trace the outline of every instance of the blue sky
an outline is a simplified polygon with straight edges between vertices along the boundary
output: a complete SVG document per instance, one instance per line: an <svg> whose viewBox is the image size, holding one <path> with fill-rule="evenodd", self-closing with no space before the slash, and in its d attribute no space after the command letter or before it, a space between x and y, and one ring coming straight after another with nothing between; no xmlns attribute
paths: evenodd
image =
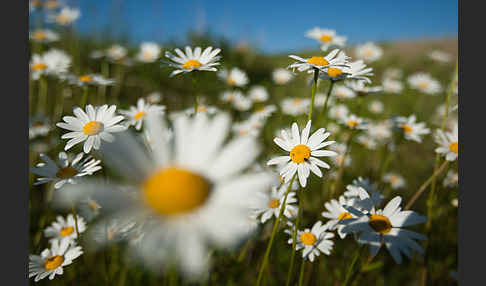
<svg viewBox="0 0 486 286"><path fill-rule="evenodd" d="M213 34L224 36L233 42L247 41L265 52L283 52L315 47L317 43L305 37L305 32L315 26L334 29L340 34L347 36L350 44L369 40L374 41L407 40L431 37L457 36L458 26L458 9L457 0L450 0L364 1L349 0L345 1L271 1L267 0L227 1L182 0L174 1L150 0L79 0L68 2L73 6L81 8L82 16L76 26L82 33L91 33L107 27L115 34L125 34L136 43L150 40L162 42L172 39L184 41L188 30L202 31L209 29Z"/></svg>

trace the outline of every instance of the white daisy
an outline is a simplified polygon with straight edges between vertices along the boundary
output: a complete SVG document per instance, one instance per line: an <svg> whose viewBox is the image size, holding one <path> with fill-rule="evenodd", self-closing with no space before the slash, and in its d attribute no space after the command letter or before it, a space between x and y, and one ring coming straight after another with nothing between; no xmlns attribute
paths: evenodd
<svg viewBox="0 0 486 286"><path fill-rule="evenodd" d="M78 238L76 230L76 222L73 215L69 214L65 220L61 215L56 217L57 221L53 222L52 225L47 227L44 231L44 236L51 239L48 240L52 243L53 240L67 240L71 242ZM77 227L79 234L83 233L86 229L86 224L83 218L77 215Z"/></svg>
<svg viewBox="0 0 486 286"><path fill-rule="evenodd" d="M251 115L249 119L251 120L255 120L256 121L261 122L271 116L277 109L275 105L271 104L272 105L268 105L262 106L255 110L253 114Z"/></svg>
<svg viewBox="0 0 486 286"><path fill-rule="evenodd" d="M136 59L139 61L147 63L151 63L155 61L159 58L161 50L159 45L157 43L149 42L142 42L140 46L140 50L138 54L136 55Z"/></svg>
<svg viewBox="0 0 486 286"><path fill-rule="evenodd" d="M422 72L418 72L408 77L407 81L411 87L420 91L424 93L432 95L436 95L442 91L442 88L440 82L430 76L430 74Z"/></svg>
<svg viewBox="0 0 486 286"><path fill-rule="evenodd" d="M340 221L350 219L356 218L357 217L350 213L343 207L351 205L351 201L343 196L339 196L338 200L334 199L330 200L331 201L325 203L324 205L327 211L322 212L321 215L330 220L326 223L330 230L336 230L340 238L343 239L346 237L346 234L341 231L344 226L343 224L339 224Z"/></svg>
<svg viewBox="0 0 486 286"><path fill-rule="evenodd" d="M67 7L63 7L59 13L53 15L49 15L49 19L50 21L54 21L63 26L68 25L72 23L77 20L80 16L80 9Z"/></svg>
<svg viewBox="0 0 486 286"><path fill-rule="evenodd" d="M406 182L404 178L400 175L395 173L390 172L385 174L384 173L383 181L390 184L392 189L396 189L405 188L406 186Z"/></svg>
<svg viewBox="0 0 486 286"><path fill-rule="evenodd" d="M383 89L384 92L389 93L396 94L400 93L403 89L403 85L401 81L390 78L385 78L382 83Z"/></svg>
<svg viewBox="0 0 486 286"><path fill-rule="evenodd" d="M321 93L317 93L315 94L314 105L316 107L323 107L325 103L327 95L328 94ZM328 106L332 106L333 105L335 101L334 97L331 96L328 100Z"/></svg>
<svg viewBox="0 0 486 286"><path fill-rule="evenodd" d="M51 181L55 182L54 187L57 190L67 183L75 185L80 178L87 175L91 175L102 168L99 164L101 161L88 156L83 159L84 153L79 153L71 160L65 152L60 152L58 155L58 161L57 163L44 154L40 154L41 159L45 162L38 163L33 169L32 167L30 171L35 174L40 176L34 184L36 185L46 183Z"/></svg>
<svg viewBox="0 0 486 286"><path fill-rule="evenodd" d="M358 143L359 143L368 149L373 150L375 150L377 147L377 143L374 138L371 137L371 136L364 134L359 134L356 139Z"/></svg>
<svg viewBox="0 0 486 286"><path fill-rule="evenodd" d="M51 30L47 29L37 29L30 33L29 34L29 38L34 41L44 43L49 43L60 40L59 39L59 35Z"/></svg>
<svg viewBox="0 0 486 286"><path fill-rule="evenodd" d="M337 105L332 105L329 110L329 117L339 121L341 121L348 117L349 111L349 110L346 105L340 104L335 104Z"/></svg>
<svg viewBox="0 0 486 286"><path fill-rule="evenodd" d="M368 124L367 120L364 119L359 117L354 114L348 114L348 115L341 119L340 118L340 123L347 127L347 128L359 130L367 129Z"/></svg>
<svg viewBox="0 0 486 286"><path fill-rule="evenodd" d="M446 187L453 187L457 186L459 181L458 174L456 171L450 170L447 173L445 179L444 177L443 186Z"/></svg>
<svg viewBox="0 0 486 286"><path fill-rule="evenodd" d="M358 233L358 243L363 244L369 244L370 256L375 256L381 247L382 243L385 244L396 263L401 264L402 260L402 253L411 259L411 249L423 253L423 248L414 240L427 240L424 235L402 228L404 227L424 223L427 219L413 211L402 211L400 205L402 200L400 196L397 196L388 203L383 210L368 209L368 213L363 212L351 207L345 208L359 218L352 221L341 221L345 226L342 230L343 233Z"/></svg>
<svg viewBox="0 0 486 286"><path fill-rule="evenodd" d="M287 67L294 70L296 69L301 72L304 71L313 72L314 70L318 70L322 72L327 72L328 68L342 68L347 66L349 57L347 57L344 53L340 53L338 49L334 49L327 55L325 57L321 56L314 56L307 59L299 57L295 55L289 55L289 57L297 61Z"/></svg>
<svg viewBox="0 0 486 286"><path fill-rule="evenodd" d="M321 49L322 51L326 51L331 47L335 46L339 47L343 47L344 46L347 39L346 37L337 35L335 30L327 29L322 29L318 27L314 27L314 28L306 32L306 36L309 38L315 39L317 41L321 44Z"/></svg>
<svg viewBox="0 0 486 286"><path fill-rule="evenodd" d="M193 71L216 71L218 70L214 67L220 64L218 61L221 57L216 55L222 50L218 49L214 49L211 47L207 47L202 53L200 47L196 47L193 51L189 46L185 46L185 55L181 50L177 48L173 51L179 56L174 56L171 52L166 51L165 56L172 61L163 61L168 65L176 69L170 74L170 77L174 76L180 73L187 73Z"/></svg>
<svg viewBox="0 0 486 286"><path fill-rule="evenodd" d="M331 159L336 166L341 166L343 163L346 168L346 166L350 166L351 162L351 157L349 156L350 152L349 151L347 155L345 158L344 154L346 151L346 145L342 143L337 143L330 146L330 150L331 150L337 153L338 154Z"/></svg>
<svg viewBox="0 0 486 286"><path fill-rule="evenodd" d="M404 135L405 139L414 141L420 143L422 142L422 136L430 133L430 129L426 128L425 122L416 123L416 115L412 115L408 117L397 117L395 120L395 124L398 128L402 130Z"/></svg>
<svg viewBox="0 0 486 286"><path fill-rule="evenodd" d="M383 49L377 45L371 42L367 42L367 43L356 46L355 50L355 54L356 58L363 60L366 62L373 62L381 58L383 54Z"/></svg>
<svg viewBox="0 0 486 286"><path fill-rule="evenodd" d="M101 205L96 201L89 197L79 202L78 211L81 216L86 219L86 221L90 222L100 214Z"/></svg>
<svg viewBox="0 0 486 286"><path fill-rule="evenodd" d="M83 253L81 246L76 246L72 244L67 240L55 240L51 243L51 247L41 252L41 255L29 255L29 278L36 276L34 280L36 282L48 276L51 281L56 274L61 276L63 273L63 267L64 267L70 264Z"/></svg>
<svg viewBox="0 0 486 286"><path fill-rule="evenodd" d="M260 215L261 213L261 223L264 223L273 216L278 217L280 212L282 208L283 203L288 187L286 184L282 184L280 188L272 187L271 192L257 194L262 197L262 201L265 204L260 208L256 209L256 213ZM286 200L285 207L283 213L286 217L290 219L296 216L298 208L295 204L297 203L296 193L290 190Z"/></svg>
<svg viewBox="0 0 486 286"><path fill-rule="evenodd" d="M249 89L248 94L249 98L254 102L263 102L267 101L269 96L268 92L265 88L265 87L259 85L255 85Z"/></svg>
<svg viewBox="0 0 486 286"><path fill-rule="evenodd" d="M373 138L382 142L387 140L391 138L392 134L391 126L392 128L392 126L390 121L387 120L375 123L371 123L368 125L368 129L366 131L369 136Z"/></svg>
<svg viewBox="0 0 486 286"><path fill-rule="evenodd" d="M458 126L456 122L452 131L453 132L445 132L439 129L437 131L435 135L435 141L439 146L434 151L444 156L446 160L451 161L455 161L458 157L458 151L459 153L458 144Z"/></svg>
<svg viewBox="0 0 486 286"><path fill-rule="evenodd" d="M430 52L427 55L431 60L442 63L447 63L451 61L452 60L452 56L449 54L443 51L439 50L434 50Z"/></svg>
<svg viewBox="0 0 486 286"><path fill-rule="evenodd" d="M71 58L64 52L60 50L56 49L50 49L50 50L41 55L33 54L30 64L31 73L32 79L36 80L42 75L51 75L58 76L67 72L71 64Z"/></svg>
<svg viewBox="0 0 486 286"><path fill-rule="evenodd" d="M334 237L334 234L330 232L327 232L328 228L328 224L322 225L322 221L317 221L313 226L311 230L307 228L302 231L298 230L297 235L296 250L303 249L302 256L303 258L313 262L315 257L320 255L322 253L326 255L330 255L334 242L330 239ZM288 241L289 245L293 243L293 240L291 237Z"/></svg>
<svg viewBox="0 0 486 286"><path fill-rule="evenodd" d="M150 104L154 104L159 103L162 97L162 94L159 92L153 92L146 96L146 101Z"/></svg>
<svg viewBox="0 0 486 286"><path fill-rule="evenodd" d="M383 87L379 86L375 86L371 87L365 85L365 81L361 80L350 80L352 81L347 81L346 80L345 85L350 88L359 96L371 95L379 92L383 91Z"/></svg>
<svg viewBox="0 0 486 286"><path fill-rule="evenodd" d="M89 85L98 86L103 86L112 85L116 82L112 79L107 79L101 75L99 74L84 74L80 76L73 75L69 74L70 75L61 76L61 80L62 79L68 80L69 84L76 85L81 87Z"/></svg>
<svg viewBox="0 0 486 286"><path fill-rule="evenodd" d="M86 105L86 112L77 106L73 110L75 117L71 116L65 116L62 118L65 122L56 123L56 126L71 131L61 136L62 139L70 139L63 150L68 150L75 145L84 141L83 151L86 153L90 152L92 148L99 150L102 140L109 142L115 140L111 133L120 132L126 130L125 126L117 124L124 119L123 116L115 115L116 108L115 104L110 106L106 105L95 107L91 105Z"/></svg>
<svg viewBox="0 0 486 286"><path fill-rule="evenodd" d="M108 59L115 62L119 62L123 60L126 56L128 52L126 48L120 45L116 44L115 44L111 46L105 52Z"/></svg>
<svg viewBox="0 0 486 286"><path fill-rule="evenodd" d="M369 110L371 113L378 114L383 112L384 108L384 106L382 102L378 100L374 100L370 102L369 106Z"/></svg>
<svg viewBox="0 0 486 286"><path fill-rule="evenodd" d="M38 137L43 137L47 135L52 129L52 127L48 119L38 116L35 117L29 120L29 140L34 139Z"/></svg>
<svg viewBox="0 0 486 286"><path fill-rule="evenodd" d="M230 70L226 69L224 69L219 72L218 73L218 77L223 80L230 86L242 87L248 84L249 80L247 74L242 70L236 67L235 67Z"/></svg>
<svg viewBox="0 0 486 286"><path fill-rule="evenodd" d="M403 72L401 69L392 67L388 67L390 68L386 68L383 73L384 78L394 79L398 80L398 79L402 78Z"/></svg>
<svg viewBox="0 0 486 286"><path fill-rule="evenodd" d="M283 68L276 68L272 73L272 78L275 83L279 85L282 85L287 83L291 80L293 79L294 75L289 71Z"/></svg>
<svg viewBox="0 0 486 286"><path fill-rule="evenodd" d="M296 97L294 98L286 98L281 101L281 108L283 113L286 114L294 116L305 114L309 109L310 103L310 99L306 98L300 98Z"/></svg>
<svg viewBox="0 0 486 286"><path fill-rule="evenodd" d="M338 81L347 79L351 79L359 81L363 81L367 83L371 83L371 80L367 77L375 75L371 72L374 70L370 67L367 67L362 60L353 62L348 62L347 66L341 67L329 67L325 73L324 72L319 74L319 78L322 80L327 80ZM345 53L341 51L343 54Z"/></svg>
<svg viewBox="0 0 486 286"><path fill-rule="evenodd" d="M181 116L175 118L173 141L167 142L165 122L158 116L148 116L146 127L152 136L153 150L144 149L131 132L121 133L114 143L102 147L101 152L105 162L127 182L131 182L134 190L127 195L113 185L100 186L98 181L92 180L81 186L72 188L59 199L66 204L90 196L101 203L106 212L117 216L123 222L128 220L144 224L144 235L136 250L137 255L144 262L158 272L163 267L175 263L187 278L198 278L207 272L209 247L229 248L237 245L248 235L248 213L259 200L255 194L270 187L273 177L266 172L242 173L252 165L259 154L260 148L255 139L251 137L238 137L224 143L231 126L229 116L223 113L217 114L211 119L203 112L193 117Z"/></svg>
<svg viewBox="0 0 486 286"><path fill-rule="evenodd" d="M343 85L335 85L332 91L332 96L342 100L349 99L357 97L356 96L355 92L351 89Z"/></svg>
<svg viewBox="0 0 486 286"><path fill-rule="evenodd" d="M95 224L91 232L89 233L91 241L96 243L96 245L91 245L96 249L104 246L109 243L118 242L128 238L131 233L130 232L136 225L135 221L129 220L123 220L115 218L111 218L104 220L100 224Z"/></svg>
<svg viewBox="0 0 486 286"><path fill-rule="evenodd" d="M319 150L336 142L334 141L324 141L330 136L330 132L325 132L325 128L321 128L316 131L309 137L311 126L311 121L308 122L300 135L297 123L292 123L292 131L290 137L285 130L281 131L283 139L278 137L274 138L274 142L280 147L289 153L289 155L276 157L268 161L267 165L279 164L286 163L284 167L280 170L280 175L284 177L285 183L289 182L296 172L298 174L299 181L302 187L305 187L311 171L318 176L322 178L322 173L319 167L330 169L330 166L316 157L322 157L337 156L336 152L327 150Z"/></svg>
<svg viewBox="0 0 486 286"><path fill-rule="evenodd" d="M451 205L455 207L458 207L458 199L456 198L451 200Z"/></svg>
<svg viewBox="0 0 486 286"><path fill-rule="evenodd" d="M250 119L241 122L235 123L233 124L232 128L234 133L239 136L248 136L246 135L257 137L260 133L263 126L261 120L255 120L255 118L248 118Z"/></svg>
<svg viewBox="0 0 486 286"><path fill-rule="evenodd" d="M164 114L166 107L161 105L153 105L145 102L144 98L139 98L137 101L137 106L130 106L130 110L120 110L119 113L125 116L126 121L128 126L135 126L135 130L140 130L142 126L143 121L146 120L147 116L152 113L157 114Z"/></svg>

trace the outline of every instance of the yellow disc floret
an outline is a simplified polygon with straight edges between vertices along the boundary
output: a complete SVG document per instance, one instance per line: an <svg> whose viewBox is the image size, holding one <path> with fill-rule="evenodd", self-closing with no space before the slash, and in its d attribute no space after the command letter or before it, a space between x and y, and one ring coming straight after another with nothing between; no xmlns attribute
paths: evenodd
<svg viewBox="0 0 486 286"><path fill-rule="evenodd" d="M325 66L329 64L329 63L324 57L318 56L314 56L307 60L308 65L309 64L310 64L318 66Z"/></svg>
<svg viewBox="0 0 486 286"><path fill-rule="evenodd" d="M320 41L324 43L331 42L332 40L332 36L324 34L324 36L323 34L320 38Z"/></svg>
<svg viewBox="0 0 486 286"><path fill-rule="evenodd" d="M309 147L305 145L301 144L296 146L290 151L290 157L292 161L299 164L300 163L302 163L310 158L311 151Z"/></svg>
<svg viewBox="0 0 486 286"><path fill-rule="evenodd" d="M143 186L143 193L144 199L149 206L162 215L167 216L180 214L189 212L203 205L209 197L211 188L210 182L201 176L197 174L187 170L172 167L158 171L146 180Z"/></svg>
<svg viewBox="0 0 486 286"><path fill-rule="evenodd" d="M92 136L96 135L102 131L103 127L103 123L96 121L89 121L91 122L86 123L83 128L83 132L85 135Z"/></svg>
<svg viewBox="0 0 486 286"><path fill-rule="evenodd" d="M32 64L32 68L34 71L38 71L43 70L47 68L47 65L43 63L37 63L33 65Z"/></svg>
<svg viewBox="0 0 486 286"><path fill-rule="evenodd" d="M453 142L449 144L449 150L454 153L458 153L458 142Z"/></svg>
<svg viewBox="0 0 486 286"><path fill-rule="evenodd" d="M184 63L183 68L187 69L188 70L192 70L192 69L200 67L202 64L197 60L191 59Z"/></svg>
<svg viewBox="0 0 486 286"><path fill-rule="evenodd" d="M317 240L314 234L313 234L309 232L305 232L300 235L300 240L301 240L303 244L310 246L314 245L314 244Z"/></svg>
<svg viewBox="0 0 486 286"><path fill-rule="evenodd" d="M279 207L280 203L279 199L276 199L274 198L270 200L268 204L269 209L270 208L273 208L274 209Z"/></svg>
<svg viewBox="0 0 486 286"><path fill-rule="evenodd" d="M343 73L341 69L337 68L329 68L327 72L330 77L337 77Z"/></svg>
<svg viewBox="0 0 486 286"><path fill-rule="evenodd" d="M83 75L79 77L79 79L80 81L85 83L92 82L93 79L92 76L88 75Z"/></svg>
<svg viewBox="0 0 486 286"><path fill-rule="evenodd" d="M56 173L56 177L62 179L66 179L74 177L78 172L77 170L70 166L66 166L68 167L60 168L59 171Z"/></svg>
<svg viewBox="0 0 486 286"><path fill-rule="evenodd" d="M64 237L71 235L74 231L74 228L72 226L69 226L62 228L60 231L61 236Z"/></svg>
<svg viewBox="0 0 486 286"><path fill-rule="evenodd" d="M352 128L357 126L358 124L359 123L355 120L350 120L346 123L349 127L353 127Z"/></svg>
<svg viewBox="0 0 486 286"><path fill-rule="evenodd" d="M375 231L380 233L382 234L386 234L391 231L392 226L390 220L385 216L377 214L373 214L370 218L369 224Z"/></svg>
<svg viewBox="0 0 486 286"><path fill-rule="evenodd" d="M142 111L139 112L134 115L134 119L137 120L141 119L146 116L146 112Z"/></svg>
<svg viewBox="0 0 486 286"><path fill-rule="evenodd" d="M412 130L411 126L407 124L403 124L401 127L404 131L404 132L409 134L410 132L411 134Z"/></svg>
<svg viewBox="0 0 486 286"><path fill-rule="evenodd" d="M344 212L340 214L337 219L340 220L348 219L352 218L352 215L351 214L347 212Z"/></svg>
<svg viewBox="0 0 486 286"><path fill-rule="evenodd" d="M53 270L59 267L64 261L64 257L62 256L56 255L45 260L44 264L44 268L47 270Z"/></svg>

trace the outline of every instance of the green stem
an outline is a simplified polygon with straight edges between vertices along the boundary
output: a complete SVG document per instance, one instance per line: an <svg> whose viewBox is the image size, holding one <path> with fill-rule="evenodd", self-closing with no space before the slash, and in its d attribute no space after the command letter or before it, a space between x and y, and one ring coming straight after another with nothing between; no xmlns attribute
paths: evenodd
<svg viewBox="0 0 486 286"><path fill-rule="evenodd" d="M314 69L314 77L312 91L310 107L310 110L308 116L308 121L312 119L312 115L314 104L315 96L317 89L317 83L318 79L319 71L318 69Z"/></svg>
<svg viewBox="0 0 486 286"><path fill-rule="evenodd" d="M292 276L295 259L296 249L296 247L297 231L299 227L301 215L302 203L303 200L302 195L299 199L298 214L297 213L296 223L292 233L292 251L289 269L287 277L286 286L289 286ZM301 188L301 194L303 194L303 190Z"/></svg>
<svg viewBox="0 0 486 286"><path fill-rule="evenodd" d="M83 91L80 103L80 104L81 109L82 107L83 109L86 104L88 95L88 86L84 86L86 87L83 87Z"/></svg>
<svg viewBox="0 0 486 286"><path fill-rule="evenodd" d="M79 233L78 225L78 221L76 212L74 203L72 202L71 204L72 208L72 212L75 224L75 230L77 238L78 239L80 238Z"/></svg>
<svg viewBox="0 0 486 286"><path fill-rule="evenodd" d="M343 282L342 286L344 286L348 285L348 283L354 271L354 267L360 255L361 251L361 250L364 246L364 244L360 246L356 251L352 261L347 270L344 282Z"/></svg>
<svg viewBox="0 0 486 286"><path fill-rule="evenodd" d="M273 243L277 230L279 223L285 209L286 203L287 198L290 191L293 183L297 174L297 171L293 176L289 183L288 188L285 195L279 214L275 222L271 235L263 260L262 264L260 268L257 280L255 286L259 286L263 277L263 273L266 266L268 262L268 260Z"/></svg>
<svg viewBox="0 0 486 286"><path fill-rule="evenodd" d="M331 79L330 84L326 97L324 105L318 117L318 121L320 121L320 118L324 115L325 115L324 120L324 124L327 119L327 109L329 98L330 100L332 89L333 91L334 81L332 80Z"/></svg>
<svg viewBox="0 0 486 286"><path fill-rule="evenodd" d="M300 269L299 281L298 286L302 286L303 285L303 281L305 268L306 260L304 259L302 259L302 261Z"/></svg>
<svg viewBox="0 0 486 286"><path fill-rule="evenodd" d="M197 88L197 80L195 75L193 75L192 79L192 83L194 91L194 110L196 116L198 109L198 105Z"/></svg>
<svg viewBox="0 0 486 286"><path fill-rule="evenodd" d="M46 111L47 105L47 90L48 92L47 79L43 76L41 76L39 80L39 96L38 100L37 113L40 114L41 114L44 110L45 114L47 114L47 109Z"/></svg>

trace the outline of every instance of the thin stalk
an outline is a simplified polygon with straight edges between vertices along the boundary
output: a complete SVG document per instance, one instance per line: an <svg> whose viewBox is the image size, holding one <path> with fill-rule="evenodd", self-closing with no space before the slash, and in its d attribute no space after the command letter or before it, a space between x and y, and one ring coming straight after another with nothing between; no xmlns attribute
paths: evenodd
<svg viewBox="0 0 486 286"><path fill-rule="evenodd" d="M341 178L344 170L345 161L346 157L349 152L350 147L352 140L352 139L357 131L355 131L353 130L350 135L346 143L346 147L345 152L343 155L343 158L342 163L341 163L339 168L337 177L331 190L331 196L332 198L334 194L340 183Z"/></svg>
<svg viewBox="0 0 486 286"><path fill-rule="evenodd" d="M59 119L60 120L62 116L64 109L64 93L58 90L57 94L56 103L55 118Z"/></svg>
<svg viewBox="0 0 486 286"><path fill-rule="evenodd" d="M307 260L303 259L301 265L300 270L299 281L298 286L302 286L303 284L304 273L306 261Z"/></svg>
<svg viewBox="0 0 486 286"><path fill-rule="evenodd" d="M312 119L312 115L314 104L315 96L317 89L317 83L318 79L319 71L318 69L314 69L314 74L312 91L310 107L310 110L308 116L308 121Z"/></svg>
<svg viewBox="0 0 486 286"><path fill-rule="evenodd" d="M192 78L192 82L194 93L194 111L196 115L198 110L198 105L197 88L197 80L195 75L194 74Z"/></svg>
<svg viewBox="0 0 486 286"><path fill-rule="evenodd" d="M80 107L82 108L86 105L88 94L88 86L84 86L86 87L83 87L83 91L80 103Z"/></svg>
<svg viewBox="0 0 486 286"><path fill-rule="evenodd" d="M38 100L37 113L40 114L41 114L44 110L45 114L47 114L47 109L46 111L47 105L47 90L48 92L47 79L43 76L41 76L39 80L39 96Z"/></svg>
<svg viewBox="0 0 486 286"><path fill-rule="evenodd" d="M73 217L74 217L75 226L75 230L77 239L81 238L80 237L79 235L78 222L77 216L74 203L71 203Z"/></svg>
<svg viewBox="0 0 486 286"><path fill-rule="evenodd" d="M327 112L326 114L329 98L331 97L331 93L333 89L334 83L333 79L332 81L331 79L330 84L326 97L324 105L318 117L318 121L320 121L320 119L324 114L326 115L324 119L324 124L327 119Z"/></svg>
<svg viewBox="0 0 486 286"><path fill-rule="evenodd" d="M299 227L300 223L302 204L303 199L302 196L299 198L298 215L297 213L296 223L292 233L292 251L289 269L287 277L286 286L289 286L292 276L295 259L296 249L297 231ZM301 194L303 194L303 190L301 188Z"/></svg>
<svg viewBox="0 0 486 286"><path fill-rule="evenodd" d="M342 286L344 286L348 285L348 283L354 271L354 267L360 255L361 251L361 250L364 246L365 245L361 245L356 251L352 261L347 270L344 282L343 282Z"/></svg>
<svg viewBox="0 0 486 286"><path fill-rule="evenodd" d="M279 214L275 222L272 232L263 260L262 264L260 268L257 280L255 286L259 286L263 277L263 273L266 266L268 262L268 260L273 242L276 235L277 229L281 218L285 209L286 203L287 198L290 191L293 183L297 174L297 172L296 172L291 179L283 201L282 204Z"/></svg>

